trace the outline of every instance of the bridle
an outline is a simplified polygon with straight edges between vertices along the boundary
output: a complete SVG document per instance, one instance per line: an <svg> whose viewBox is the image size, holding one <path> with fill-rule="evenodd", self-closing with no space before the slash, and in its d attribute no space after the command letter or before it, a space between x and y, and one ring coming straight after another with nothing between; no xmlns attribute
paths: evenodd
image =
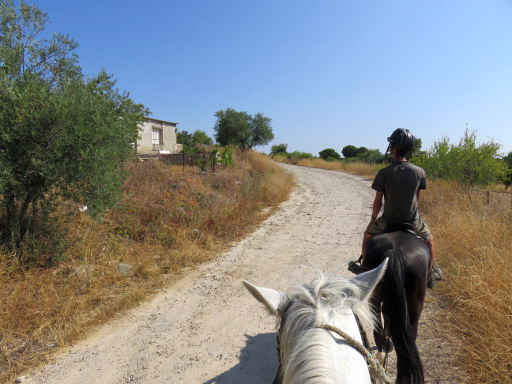
<svg viewBox="0 0 512 384"><path fill-rule="evenodd" d="M346 340L349 345L355 349L365 358L368 368L371 380L373 384L391 384L392 382L387 375L385 369L385 362L387 359L387 351L386 353L386 357L384 361L384 365L380 363L376 355L369 350L369 339L357 316L354 313L363 342L363 344L358 341L340 329L334 326L326 324L321 324L316 327L319 328L336 333L341 337ZM277 350L280 364L278 373L274 381L275 384L280 383L281 359L281 353L279 333L277 335Z"/></svg>
<svg viewBox="0 0 512 384"><path fill-rule="evenodd" d="M383 365L379 361L375 354L371 353L365 346L355 339L340 329L334 326L326 324L318 325L318 328L327 329L325 330L331 331L337 334L348 342L348 344L358 351L366 360L371 380L373 384L379 384L381 383L390 384L392 383L386 373ZM363 339L367 341L366 333L362 330Z"/></svg>

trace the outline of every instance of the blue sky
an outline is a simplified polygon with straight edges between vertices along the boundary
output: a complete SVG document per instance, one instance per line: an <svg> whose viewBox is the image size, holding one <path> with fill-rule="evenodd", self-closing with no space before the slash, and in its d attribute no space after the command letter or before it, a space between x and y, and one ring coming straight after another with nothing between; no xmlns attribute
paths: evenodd
<svg viewBox="0 0 512 384"><path fill-rule="evenodd" d="M215 111L229 107L251 113L261 112L272 119L276 143L287 143L290 149L315 153L329 146L339 151L347 144L385 150L387 136L397 127L409 128L423 140L424 149L445 135L456 142L464 132L467 123L483 142L490 138L502 144L502 152L512 151L512 2L505 0L385 0L366 1L318 0L281 0L83 1L39 0L34 2L50 17L49 31L69 33L80 45L78 52L85 73L92 75L104 68L117 78L119 88L128 91L136 101L145 104L156 118L178 122L179 129L190 131L201 129L214 136Z"/></svg>

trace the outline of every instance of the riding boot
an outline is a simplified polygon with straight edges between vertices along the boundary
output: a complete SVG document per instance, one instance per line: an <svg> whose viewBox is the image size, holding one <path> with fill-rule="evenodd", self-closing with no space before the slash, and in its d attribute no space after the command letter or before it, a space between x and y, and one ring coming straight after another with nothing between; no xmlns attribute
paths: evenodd
<svg viewBox="0 0 512 384"><path fill-rule="evenodd" d="M366 267L362 266L362 254L357 261L350 261L348 265L348 270L353 273L357 275L367 271L369 270Z"/></svg>
<svg viewBox="0 0 512 384"><path fill-rule="evenodd" d="M436 281L440 281L445 279L442 272L439 266L434 266L429 272L427 280L427 287L429 288L433 288L435 284Z"/></svg>

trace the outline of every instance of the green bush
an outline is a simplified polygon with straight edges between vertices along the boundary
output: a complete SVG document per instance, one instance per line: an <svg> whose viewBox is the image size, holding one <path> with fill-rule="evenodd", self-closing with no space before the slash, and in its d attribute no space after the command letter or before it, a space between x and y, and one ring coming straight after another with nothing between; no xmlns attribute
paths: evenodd
<svg viewBox="0 0 512 384"><path fill-rule="evenodd" d="M313 159L316 157L310 153L298 151L295 151L287 154L288 159L296 158L297 159Z"/></svg>
<svg viewBox="0 0 512 384"><path fill-rule="evenodd" d="M498 159L498 153L500 145L491 140L487 142L476 145L476 132L470 132L466 130L465 134L460 140L458 145L451 144L447 138L434 143L433 147L427 151L418 153L415 157L415 164L424 168L428 176L450 180L455 180L468 185L487 185L498 182L504 173L505 168L503 162Z"/></svg>
<svg viewBox="0 0 512 384"><path fill-rule="evenodd" d="M343 146L342 153L345 158L352 158L357 156L359 152L359 148L358 148L353 145L348 145L344 147ZM361 151L361 153L363 152L365 151ZM360 147L363 148L365 147Z"/></svg>
<svg viewBox="0 0 512 384"><path fill-rule="evenodd" d="M505 186L506 190L508 190L508 188L512 183L512 152L509 152L508 155L503 157L502 161L505 169L502 175L500 180Z"/></svg>
<svg viewBox="0 0 512 384"><path fill-rule="evenodd" d="M271 149L271 155L282 154L282 155L286 155L287 153L287 144L280 143L282 144L277 144L272 146Z"/></svg>
<svg viewBox="0 0 512 384"><path fill-rule="evenodd" d="M359 153L356 158L361 161L364 162L372 164L379 163L383 162L385 157L378 149L370 149Z"/></svg>
<svg viewBox="0 0 512 384"><path fill-rule="evenodd" d="M332 148L327 148L319 152L319 156L323 159L325 160L334 159L339 159L340 157L340 155Z"/></svg>

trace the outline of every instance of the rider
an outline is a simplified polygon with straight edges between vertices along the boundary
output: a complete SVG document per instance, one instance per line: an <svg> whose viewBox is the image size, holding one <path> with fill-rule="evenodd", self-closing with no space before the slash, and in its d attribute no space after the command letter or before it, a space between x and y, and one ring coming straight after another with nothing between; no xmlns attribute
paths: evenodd
<svg viewBox="0 0 512 384"><path fill-rule="evenodd" d="M395 223L405 223L411 226L419 237L425 241L430 251L431 259L429 274L429 286L433 285L431 269L434 261L433 238L426 223L421 218L418 211L418 201L421 189L426 189L426 174L423 169L408 162L406 157L410 154L414 146L415 138L409 130L401 128L394 131L388 139L389 144L388 148L393 160L391 164L378 172L371 187L376 191L371 219L364 234L362 247L361 266L370 240L373 236L383 233L387 227ZM352 262L348 265L350 270L356 273L363 271L363 267ZM378 217L383 201L385 197L384 211L382 216ZM436 280L441 277L440 271L436 270Z"/></svg>

